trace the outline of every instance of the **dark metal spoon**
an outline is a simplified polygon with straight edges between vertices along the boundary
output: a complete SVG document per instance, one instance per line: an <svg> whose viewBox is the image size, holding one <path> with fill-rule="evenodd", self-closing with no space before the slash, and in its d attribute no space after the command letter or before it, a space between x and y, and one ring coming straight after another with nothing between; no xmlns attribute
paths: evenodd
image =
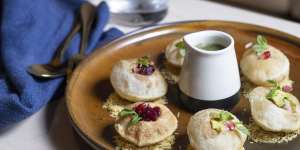
<svg viewBox="0 0 300 150"><path fill-rule="evenodd" d="M70 75L72 71L85 57L85 49L87 48L89 35L90 35L90 31L92 27L92 25L95 19L96 12L96 8L92 5L89 3L84 3L81 7L80 9L81 11L80 15L82 24L82 32L81 37L82 35L81 42L79 53L74 55L71 59L68 65L68 75Z"/></svg>
<svg viewBox="0 0 300 150"><path fill-rule="evenodd" d="M67 36L64 41L57 50L54 57L53 58L49 64L34 64L32 65L27 68L27 72L35 76L45 78L54 78L62 76L66 74L66 65L63 64L62 61L63 56L66 50L70 44L71 40L72 40L76 33L78 33L81 27L81 25L79 17L78 17L75 22L71 31Z"/></svg>
<svg viewBox="0 0 300 150"><path fill-rule="evenodd" d="M85 55L85 49L86 49L88 44L88 40L92 26L93 23L95 19L96 12L96 8L92 5L89 3L85 3L81 6L80 11L81 11L80 15L82 24L82 38L80 48L79 55Z"/></svg>
<svg viewBox="0 0 300 150"><path fill-rule="evenodd" d="M54 78L66 75L67 71L67 65L61 62L64 52L70 43L72 38L74 37L76 33L80 30L81 26L83 26L81 45L79 54L77 54L71 58L70 62L75 62L77 63L84 58L84 51L87 46L88 38L91 26L94 20L94 17L96 12L96 8L90 4L88 3L84 3L80 8L80 17L77 19L72 31L69 34L64 42L58 50L55 56L52 61L48 64L37 64L29 66L27 69L28 72L36 76L46 78Z"/></svg>

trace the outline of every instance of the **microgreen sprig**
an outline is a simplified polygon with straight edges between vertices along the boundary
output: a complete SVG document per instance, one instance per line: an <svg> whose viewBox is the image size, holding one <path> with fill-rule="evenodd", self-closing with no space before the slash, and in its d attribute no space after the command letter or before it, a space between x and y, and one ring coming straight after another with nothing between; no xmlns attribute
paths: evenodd
<svg viewBox="0 0 300 150"><path fill-rule="evenodd" d="M132 118L129 123L129 126L136 124L141 120L143 119L134 111L135 110L124 108L126 109L123 109L120 113L119 111L119 115L118 113L119 117L123 118L125 117L132 116Z"/></svg>
<svg viewBox="0 0 300 150"><path fill-rule="evenodd" d="M281 88L278 82L274 80L267 80L268 83L272 84L273 89L279 89L280 91Z"/></svg>
<svg viewBox="0 0 300 150"><path fill-rule="evenodd" d="M258 35L256 41L256 42L253 46L252 48L254 49L257 55L261 55L268 47L268 43L266 39L266 38L261 35Z"/></svg>
<svg viewBox="0 0 300 150"><path fill-rule="evenodd" d="M272 86L272 89L276 89L281 90L285 92L290 92L294 89L293 88L294 81L287 79L289 80L286 80L280 83L280 85L277 81L273 80L268 80L268 84L269 82Z"/></svg>
<svg viewBox="0 0 300 150"><path fill-rule="evenodd" d="M186 49L185 45L183 41L181 41L175 44L177 45L175 45L179 50L179 52L180 56L184 57L186 54Z"/></svg>
<svg viewBox="0 0 300 150"><path fill-rule="evenodd" d="M149 57L148 56L144 56L140 58L138 58L137 63L140 65L147 67L149 66L151 62Z"/></svg>

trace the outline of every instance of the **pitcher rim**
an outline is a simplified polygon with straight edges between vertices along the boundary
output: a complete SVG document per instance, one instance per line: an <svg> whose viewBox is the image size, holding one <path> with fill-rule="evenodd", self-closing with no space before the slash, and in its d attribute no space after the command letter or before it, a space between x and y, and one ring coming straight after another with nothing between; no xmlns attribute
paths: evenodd
<svg viewBox="0 0 300 150"><path fill-rule="evenodd" d="M210 55L221 54L225 52L230 50L230 48L234 47L234 41L233 37L229 34L225 32L217 30L204 30L196 32L195 32L188 34L183 37L183 40L186 46L190 47L192 49L197 52L199 52L201 53ZM194 35L197 34L203 34L206 33L204 34L211 33L216 33L222 35L223 35L227 38L228 38L230 42L225 48L215 51L210 51L196 47L196 45L190 44L188 37L189 39L189 37Z"/></svg>

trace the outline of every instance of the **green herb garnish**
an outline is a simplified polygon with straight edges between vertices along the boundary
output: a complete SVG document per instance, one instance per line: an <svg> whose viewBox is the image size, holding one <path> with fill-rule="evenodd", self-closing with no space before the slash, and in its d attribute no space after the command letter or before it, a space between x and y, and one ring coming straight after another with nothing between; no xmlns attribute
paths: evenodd
<svg viewBox="0 0 300 150"><path fill-rule="evenodd" d="M222 122L227 121L234 119L233 116L234 115L229 112L225 111L222 111L218 113L213 113L211 116L212 119L218 121Z"/></svg>
<svg viewBox="0 0 300 150"><path fill-rule="evenodd" d="M125 108L119 113L120 118L121 117L125 117L137 114L134 110Z"/></svg>
<svg viewBox="0 0 300 150"><path fill-rule="evenodd" d="M268 81L271 85L272 83L273 88L277 89L281 89L280 85L279 84L279 83L274 80L267 80L267 83Z"/></svg>
<svg viewBox="0 0 300 150"><path fill-rule="evenodd" d="M137 115L134 115L130 122L129 121L129 126L137 124L141 119L142 121L142 118Z"/></svg>
<svg viewBox="0 0 300 150"><path fill-rule="evenodd" d="M234 119L232 114L229 112L225 111L221 111L220 114L220 119L226 121Z"/></svg>
<svg viewBox="0 0 300 150"><path fill-rule="evenodd" d="M176 44L175 46L180 49L185 49L185 45L183 41L181 41L177 43Z"/></svg>
<svg viewBox="0 0 300 150"><path fill-rule="evenodd" d="M279 107L283 107L285 104L285 93L282 91L278 89L271 89L269 93L267 94L266 98L272 101L273 101L273 103Z"/></svg>
<svg viewBox="0 0 300 150"><path fill-rule="evenodd" d="M184 57L186 54L186 49L185 45L183 41L181 41L175 44L177 45L175 45L179 50L179 52L180 56Z"/></svg>
<svg viewBox="0 0 300 150"><path fill-rule="evenodd" d="M278 95L279 90L277 89L271 89L270 91L266 96L266 98L271 100L272 98Z"/></svg>
<svg viewBox="0 0 300 150"><path fill-rule="evenodd" d="M258 35L256 41L256 42L253 46L252 48L254 49L257 55L261 55L268 47L268 44L266 38L261 35Z"/></svg>
<svg viewBox="0 0 300 150"><path fill-rule="evenodd" d="M149 66L151 62L149 57L148 56L144 56L140 58L138 58L137 63L140 65L145 66L143 67L148 67Z"/></svg>
<svg viewBox="0 0 300 150"><path fill-rule="evenodd" d="M247 135L249 135L249 131L248 130L239 120L235 119L234 118L232 113L226 111L222 111L218 113L213 113L211 117L211 124L212 128L218 132L222 132L220 131L224 130L224 125L225 127L226 122L231 121L233 122L235 126L235 130L236 130Z"/></svg>
<svg viewBox="0 0 300 150"><path fill-rule="evenodd" d="M267 81L273 85L273 86L269 93L266 96L267 99L271 101L277 106L281 108L283 108L287 103L287 101L290 105L293 111L297 110L296 109L296 104L292 101L290 99L289 100L288 93L283 91L282 88L279 83L274 80L269 80Z"/></svg>
<svg viewBox="0 0 300 150"><path fill-rule="evenodd" d="M120 112L119 113L119 117L123 118L125 117L132 116L132 118L129 123L129 126L136 124L141 120L143 119L134 111L135 110L124 108L126 109L124 109Z"/></svg>

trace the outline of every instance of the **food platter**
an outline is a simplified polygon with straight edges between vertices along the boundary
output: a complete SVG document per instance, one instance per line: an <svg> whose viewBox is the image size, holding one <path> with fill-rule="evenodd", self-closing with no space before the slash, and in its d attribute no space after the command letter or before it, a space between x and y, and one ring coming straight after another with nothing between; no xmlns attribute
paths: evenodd
<svg viewBox="0 0 300 150"><path fill-rule="evenodd" d="M105 46L98 49L78 66L72 76L68 84L66 98L67 96L67 106L71 122L78 133L90 144L96 149L114 149L115 144L113 138L116 133L113 128L114 118L110 117L109 113L102 107L109 95L114 91L109 80L109 76L114 63L122 59L139 57L148 55L159 64L163 62L163 54L167 45L172 41L188 33L210 29L218 30L226 32L233 36L235 40L235 45L238 62L245 50L245 45L250 41L254 41L257 35L261 34L265 36L270 44L282 50L288 57L290 61L290 78L295 81L293 94L297 97L300 97L300 43L300 39L294 36L272 29L264 27L236 22L218 21L191 21L189 22L182 22L158 25L146 28L132 32L112 42ZM169 84L167 96L168 102L167 106L175 114L181 113L178 119L178 126L175 144L173 145L172 149L187 149L188 145L188 138L186 134L186 127L189 119L193 113L189 112L183 107L178 98L178 90L177 85ZM267 149L278 150L285 149L294 150L299 149L300 143L299 137L292 141L280 144L263 144L247 141L245 145L245 149L250 150L262 150ZM232 111L235 114L244 122L248 122L250 113L249 107L249 103L243 96L240 101Z"/></svg>

